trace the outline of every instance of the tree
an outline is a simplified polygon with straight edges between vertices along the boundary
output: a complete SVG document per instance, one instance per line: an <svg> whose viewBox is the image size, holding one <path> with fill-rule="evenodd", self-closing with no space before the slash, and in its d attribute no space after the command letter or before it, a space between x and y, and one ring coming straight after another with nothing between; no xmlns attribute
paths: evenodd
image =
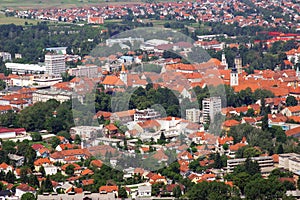
<svg viewBox="0 0 300 200"><path fill-rule="evenodd" d="M67 175L72 176L74 175L74 172L75 166L71 164L66 167L66 171L65 171Z"/></svg>
<svg viewBox="0 0 300 200"><path fill-rule="evenodd" d="M21 196L21 200L35 200L36 198L33 193L30 193L28 192L26 193Z"/></svg>
<svg viewBox="0 0 300 200"><path fill-rule="evenodd" d="M81 144L81 139L79 135L77 133L74 140L75 145L76 144Z"/></svg>
<svg viewBox="0 0 300 200"><path fill-rule="evenodd" d="M30 169L28 167L24 166L22 168L21 166L20 175L20 179L22 183L28 183L29 178L28 177L29 172L30 174Z"/></svg>
<svg viewBox="0 0 300 200"><path fill-rule="evenodd" d="M55 149L60 143L60 141L58 137L52 137L50 141L52 148Z"/></svg>
<svg viewBox="0 0 300 200"><path fill-rule="evenodd" d="M5 178L5 182L6 180L9 184L10 183L14 184L15 182L16 177L15 177L14 173L13 173L10 171L6 174Z"/></svg>
<svg viewBox="0 0 300 200"><path fill-rule="evenodd" d="M33 187L37 187L35 188L39 187L39 182L37 178L38 177L32 174L28 177L28 184L32 186Z"/></svg>
<svg viewBox="0 0 300 200"><path fill-rule="evenodd" d="M6 87L6 83L2 80L0 80L0 91L5 89Z"/></svg>
<svg viewBox="0 0 300 200"><path fill-rule="evenodd" d="M281 154L285 152L284 151L282 144L281 143L278 147L276 154L277 152L277 154Z"/></svg>
<svg viewBox="0 0 300 200"><path fill-rule="evenodd" d="M257 162L255 161L253 161L248 158L247 158L244 165L245 165L245 169L247 173L248 173L252 176L258 173L260 173L260 168Z"/></svg>
<svg viewBox="0 0 300 200"><path fill-rule="evenodd" d="M220 154L218 153L217 153L214 160L214 167L217 169L221 169L223 166Z"/></svg>
<svg viewBox="0 0 300 200"><path fill-rule="evenodd" d="M44 167L42 166L39 168L39 171L42 175L44 178L46 173Z"/></svg>
<svg viewBox="0 0 300 200"><path fill-rule="evenodd" d="M263 131L268 130L269 126L268 121L268 115L266 112L264 116L262 119L262 129Z"/></svg>
<svg viewBox="0 0 300 200"><path fill-rule="evenodd" d="M71 138L71 136L69 132L65 131L61 131L56 135L58 136L62 136L66 138L68 140L72 139Z"/></svg>
<svg viewBox="0 0 300 200"><path fill-rule="evenodd" d="M53 187L52 183L50 179L50 177L51 176L47 175L46 180L42 182L41 187L41 192L53 192Z"/></svg>
<svg viewBox="0 0 300 200"><path fill-rule="evenodd" d="M218 199L229 199L230 195L230 190L229 186L222 182L215 182L217 181L209 182L204 181L194 185L187 193L188 198L191 199L203 200Z"/></svg>
<svg viewBox="0 0 300 200"><path fill-rule="evenodd" d="M165 144L166 142L166 138L164 132L161 132L160 139L159 137L158 144Z"/></svg>
<svg viewBox="0 0 300 200"><path fill-rule="evenodd" d="M173 191L173 195L176 199L179 198L182 194L182 193L181 189L179 185L178 185L174 187L172 193Z"/></svg>
<svg viewBox="0 0 300 200"><path fill-rule="evenodd" d="M288 96L286 100L286 106L294 106L298 105L298 103L297 99L293 96Z"/></svg>
<svg viewBox="0 0 300 200"><path fill-rule="evenodd" d="M237 173L237 174L233 176L233 183L238 187L239 187L240 190L243 195L244 193L244 189L247 183L249 182L250 176L249 174L245 172L240 172L242 173Z"/></svg>
<svg viewBox="0 0 300 200"><path fill-rule="evenodd" d="M42 137L40 133L36 132L35 132L31 134L32 141L37 142L38 141L42 141Z"/></svg>
<svg viewBox="0 0 300 200"><path fill-rule="evenodd" d="M126 190L124 187L120 187L118 192L119 198L122 198L123 199L128 197Z"/></svg>

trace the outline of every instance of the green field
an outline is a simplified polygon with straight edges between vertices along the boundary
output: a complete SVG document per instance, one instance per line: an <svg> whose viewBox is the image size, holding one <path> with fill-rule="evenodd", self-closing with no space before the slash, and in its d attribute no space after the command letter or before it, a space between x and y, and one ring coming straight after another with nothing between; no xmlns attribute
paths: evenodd
<svg viewBox="0 0 300 200"><path fill-rule="evenodd" d="M141 0L135 0L137 1L129 0L120 0L122 1L114 0L22 0L22 4L18 1L14 0L1 0L0 9L10 8L21 9L35 8L56 7L65 8L70 7L74 7L91 5L102 4L119 4L134 3L141 2Z"/></svg>
<svg viewBox="0 0 300 200"><path fill-rule="evenodd" d="M14 17L7 17L3 14L0 14L0 25L5 24L12 24L21 25L25 25L25 21L26 22L29 24L31 24L36 25L38 21L38 20L23 19Z"/></svg>

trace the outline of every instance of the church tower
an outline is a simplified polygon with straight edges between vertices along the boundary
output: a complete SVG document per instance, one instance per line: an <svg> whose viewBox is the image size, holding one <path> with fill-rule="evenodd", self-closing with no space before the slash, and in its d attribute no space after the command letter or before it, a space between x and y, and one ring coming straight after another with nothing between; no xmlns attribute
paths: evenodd
<svg viewBox="0 0 300 200"><path fill-rule="evenodd" d="M226 70L228 70L228 65L226 59L226 57L224 51L222 53L222 58L221 65L225 67L223 68Z"/></svg>
<svg viewBox="0 0 300 200"><path fill-rule="evenodd" d="M125 83L123 84L127 85L127 74L124 63L123 62L120 74L120 79Z"/></svg>
<svg viewBox="0 0 300 200"><path fill-rule="evenodd" d="M237 66L234 66L231 71L230 76L230 86L238 86L239 82L238 84L238 74L239 76L238 71L236 67Z"/></svg>
<svg viewBox="0 0 300 200"><path fill-rule="evenodd" d="M237 68L238 75L239 74L243 73L242 72L242 59L239 53L238 53L234 60L235 68Z"/></svg>

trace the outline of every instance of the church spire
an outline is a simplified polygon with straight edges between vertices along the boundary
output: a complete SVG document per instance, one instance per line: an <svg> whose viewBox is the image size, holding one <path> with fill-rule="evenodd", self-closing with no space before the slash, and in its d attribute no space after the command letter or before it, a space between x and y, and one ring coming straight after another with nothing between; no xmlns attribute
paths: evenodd
<svg viewBox="0 0 300 200"><path fill-rule="evenodd" d="M226 59L226 57L224 51L222 51L222 59L221 63L223 67L224 65L224 69L227 70L228 69L228 65Z"/></svg>

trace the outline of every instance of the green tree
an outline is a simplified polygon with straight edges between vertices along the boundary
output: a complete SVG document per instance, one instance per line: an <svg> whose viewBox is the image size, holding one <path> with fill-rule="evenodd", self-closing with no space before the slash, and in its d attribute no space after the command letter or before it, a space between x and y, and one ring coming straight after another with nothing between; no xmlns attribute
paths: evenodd
<svg viewBox="0 0 300 200"><path fill-rule="evenodd" d="M38 188L39 186L39 182L37 178L38 177L32 174L28 177L28 184L32 186L33 187Z"/></svg>
<svg viewBox="0 0 300 200"><path fill-rule="evenodd" d="M42 137L40 133L36 132L35 132L31 134L32 141L37 142L38 141L42 141Z"/></svg>
<svg viewBox="0 0 300 200"><path fill-rule="evenodd" d="M9 171L6 175L5 178L5 182L6 180L9 184L10 183L14 184L16 179L16 178L13 172Z"/></svg>
<svg viewBox="0 0 300 200"><path fill-rule="evenodd" d="M229 198L231 195L229 186L224 183L220 182L212 181L214 182L208 182L204 181L194 185L187 193L188 198L191 199L203 200L218 199L229 199Z"/></svg>
<svg viewBox="0 0 300 200"><path fill-rule="evenodd" d="M293 96L288 96L286 100L286 106L294 106L298 105L298 103L297 99Z"/></svg>
<svg viewBox="0 0 300 200"><path fill-rule="evenodd" d="M43 192L53 192L53 186L49 175L48 174L45 181L44 181L42 186L40 187L43 188Z"/></svg>
<svg viewBox="0 0 300 200"><path fill-rule="evenodd" d="M256 174L260 173L260 168L257 162L255 161L250 160L252 159L247 158L244 165L245 165L245 169L247 173L248 173L252 176Z"/></svg>
<svg viewBox="0 0 300 200"><path fill-rule="evenodd" d="M39 171L42 175L44 178L46 174L44 167L42 165L39 169Z"/></svg>
<svg viewBox="0 0 300 200"><path fill-rule="evenodd" d="M119 198L122 198L123 199L128 197L126 190L124 187L120 187L118 192Z"/></svg>
<svg viewBox="0 0 300 200"><path fill-rule="evenodd" d="M181 189L179 185L175 186L172 192L173 192L173 196L177 199L182 195L182 193Z"/></svg>
<svg viewBox="0 0 300 200"><path fill-rule="evenodd" d="M218 153L217 153L214 160L214 167L217 169L221 169L223 166L220 154Z"/></svg>
<svg viewBox="0 0 300 200"><path fill-rule="evenodd" d="M66 167L66 171L65 171L67 175L72 176L74 175L74 172L75 166L71 164Z"/></svg>
<svg viewBox="0 0 300 200"><path fill-rule="evenodd" d="M262 119L262 129L263 131L268 130L269 126L268 121L268 115L266 112L264 116Z"/></svg>
<svg viewBox="0 0 300 200"><path fill-rule="evenodd" d="M50 141L51 145L51 146L54 150L60 143L60 141L58 137L52 137Z"/></svg>
<svg viewBox="0 0 300 200"><path fill-rule="evenodd" d="M81 144L81 139L79 135L77 133L74 140L75 145L76 144Z"/></svg>
<svg viewBox="0 0 300 200"><path fill-rule="evenodd" d="M158 144L165 144L166 142L166 138L164 132L161 132L160 139L159 137Z"/></svg>
<svg viewBox="0 0 300 200"><path fill-rule="evenodd" d="M251 176L248 173L244 172L240 172L242 173L237 173L237 174L233 176L233 181L234 185L238 186L242 194L244 194L244 190L246 185L249 181Z"/></svg>
<svg viewBox="0 0 300 200"><path fill-rule="evenodd" d="M0 81L0 91L5 89L6 88L6 84L5 81L1 80Z"/></svg>
<svg viewBox="0 0 300 200"><path fill-rule="evenodd" d="M72 139L71 138L71 136L69 132L65 131L61 131L59 132L58 132L57 136L62 136L66 138L68 140Z"/></svg>
<svg viewBox="0 0 300 200"><path fill-rule="evenodd" d="M30 193L28 192L26 193L21 196L21 200L35 200L36 198L33 193Z"/></svg>

